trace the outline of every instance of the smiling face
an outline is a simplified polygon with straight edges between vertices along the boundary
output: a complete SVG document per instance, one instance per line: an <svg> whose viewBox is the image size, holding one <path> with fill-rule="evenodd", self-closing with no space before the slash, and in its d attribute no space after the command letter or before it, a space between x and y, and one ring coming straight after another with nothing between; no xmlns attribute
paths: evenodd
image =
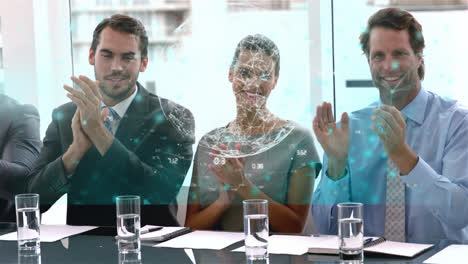
<svg viewBox="0 0 468 264"><path fill-rule="evenodd" d="M141 53L139 49L139 41L138 36L113 30L112 28L107 27L102 30L99 43L96 49L96 54L90 48L89 59L89 63L94 66L96 80L100 82L99 86L107 105L114 105L119 102L130 96L136 88L136 82L138 78L139 72L144 72L148 62L147 58L141 59Z"/></svg>
<svg viewBox="0 0 468 264"><path fill-rule="evenodd" d="M420 87L420 80L418 74L418 69L422 62L422 58L414 53L409 41L409 35L407 30L398 30L381 27L375 27L370 31L369 46L369 55L368 60L372 76L374 83L379 90L381 99L385 104L392 105L397 101L404 102L403 105L407 104L418 94Z"/></svg>
<svg viewBox="0 0 468 264"><path fill-rule="evenodd" d="M246 50L242 50L239 54L237 62L230 70L229 75L229 80L232 84L232 87L235 95L237 107L249 111L254 111L258 109L262 109L266 106L266 102L271 92L275 87L279 76L275 74L275 63L271 57L262 52Z"/></svg>

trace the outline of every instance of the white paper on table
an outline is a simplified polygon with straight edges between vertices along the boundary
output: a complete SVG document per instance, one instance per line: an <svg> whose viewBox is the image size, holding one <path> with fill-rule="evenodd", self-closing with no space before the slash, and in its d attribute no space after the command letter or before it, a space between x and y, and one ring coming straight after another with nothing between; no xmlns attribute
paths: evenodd
<svg viewBox="0 0 468 264"><path fill-rule="evenodd" d="M201 249L207 249L220 250L232 244L240 241L244 239L244 232L229 232L207 231L194 231L177 237L165 242L163 242L153 246L154 247L184 248Z"/></svg>
<svg viewBox="0 0 468 264"><path fill-rule="evenodd" d="M337 236L320 236L316 237L308 236L282 235L273 235L268 238L268 253L273 254L301 255L307 253L310 247L323 246L334 247L338 245L338 240ZM245 246L233 250L233 252L245 252Z"/></svg>
<svg viewBox="0 0 468 264"><path fill-rule="evenodd" d="M78 234L97 228L98 227L92 226L80 226L58 225L40 225L40 242L54 242L64 238ZM0 236L0 240L9 241L17 241L17 232L12 232L7 234Z"/></svg>
<svg viewBox="0 0 468 264"><path fill-rule="evenodd" d="M449 245L449 246L440 251L422 263L460 263L460 261L467 260L468 258L468 245Z"/></svg>
<svg viewBox="0 0 468 264"><path fill-rule="evenodd" d="M371 252L392 255L397 256L412 257L434 246L431 244L423 244L411 243L388 241L388 240L384 242L364 249L364 252Z"/></svg>

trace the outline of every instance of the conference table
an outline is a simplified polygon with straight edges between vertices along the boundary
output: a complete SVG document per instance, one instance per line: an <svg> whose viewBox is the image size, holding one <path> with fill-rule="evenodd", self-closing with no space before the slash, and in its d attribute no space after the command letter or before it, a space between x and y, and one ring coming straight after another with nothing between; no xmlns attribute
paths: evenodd
<svg viewBox="0 0 468 264"><path fill-rule="evenodd" d="M41 263L45 264L62 263L119 263L119 255L115 239L113 235L115 231L103 227L91 231L70 237L65 241L58 241L49 243L41 242ZM141 253L141 263L247 263L245 257L244 253L230 251L243 245L243 241L234 244L222 250L194 250L167 248L156 248L142 244ZM306 254L298 256L270 254L268 262L261 262L257 261L252 263L340 263L339 256L325 255ZM451 243L449 242L441 242L431 249L411 259L405 258L365 254L364 263L421 263ZM0 241L0 263L23 263L24 259L19 257L17 253L17 241ZM0 223L0 235L11 232L16 231L16 227L15 223Z"/></svg>

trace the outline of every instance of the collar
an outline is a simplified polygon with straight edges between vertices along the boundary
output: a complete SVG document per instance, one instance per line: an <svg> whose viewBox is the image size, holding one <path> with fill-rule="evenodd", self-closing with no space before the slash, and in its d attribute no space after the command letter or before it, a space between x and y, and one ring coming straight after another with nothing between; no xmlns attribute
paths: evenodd
<svg viewBox="0 0 468 264"><path fill-rule="evenodd" d="M122 101L118 103L112 107L109 108L111 108L117 113L120 118L122 118L125 114L130 105L136 96L137 93L139 89L138 85L136 85L136 88L132 95Z"/></svg>
<svg viewBox="0 0 468 264"><path fill-rule="evenodd" d="M407 118L415 122L420 125L423 123L425 115L426 106L428 102L428 98L429 96L427 91L425 91L421 86L421 88L416 97L407 105L400 111L406 119ZM382 103L380 97L376 107L379 107Z"/></svg>
<svg viewBox="0 0 468 264"><path fill-rule="evenodd" d="M410 119L420 125L423 123L425 115L426 110L426 106L428 102L428 92L426 91L421 87L420 91L419 92L415 98L407 105L401 110L402 114L406 117Z"/></svg>

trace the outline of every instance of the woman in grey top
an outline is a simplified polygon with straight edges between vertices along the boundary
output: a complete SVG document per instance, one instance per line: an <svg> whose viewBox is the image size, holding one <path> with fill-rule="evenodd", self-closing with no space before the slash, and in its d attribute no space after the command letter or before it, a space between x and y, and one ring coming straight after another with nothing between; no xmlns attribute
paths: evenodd
<svg viewBox="0 0 468 264"><path fill-rule="evenodd" d="M195 229L208 229L238 231L243 231L242 199L266 199L269 203L269 222L271 230L277 232L298 233L302 232L309 212L315 177L319 173L321 166L310 133L293 122L284 120L272 114L266 107L266 101L278 82L280 57L278 47L269 39L262 35L250 35L241 40L236 49L229 73L229 77L236 100L237 112L236 119L230 122L226 127L218 128L208 133L201 139L195 156L192 180L188 201L188 207L185 225Z"/></svg>

